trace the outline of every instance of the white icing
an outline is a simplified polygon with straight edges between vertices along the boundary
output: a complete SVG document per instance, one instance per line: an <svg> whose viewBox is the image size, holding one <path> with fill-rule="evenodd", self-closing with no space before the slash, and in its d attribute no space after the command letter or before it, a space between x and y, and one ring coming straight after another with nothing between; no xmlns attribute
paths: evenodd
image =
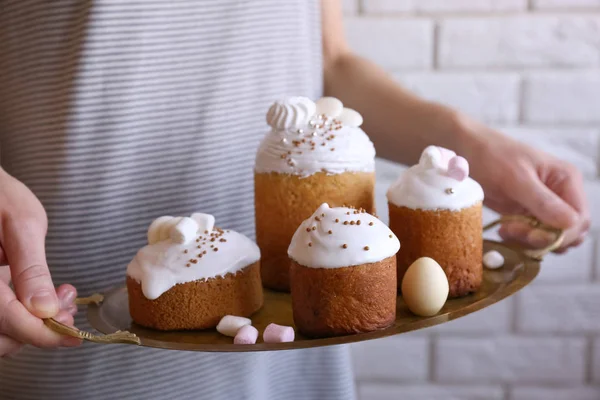
<svg viewBox="0 0 600 400"><path fill-rule="evenodd" d="M368 213L345 207L330 208L328 204L324 203L317 209L313 215L302 223L295 233L288 249L288 254L291 259L304 266L318 268L339 268L377 262L396 254L400 248L400 242L390 229L381 221Z"/></svg>
<svg viewBox="0 0 600 400"><path fill-rule="evenodd" d="M316 107L315 103L311 100L305 97L291 97L275 102L268 110L266 119L268 124L274 129L285 129L298 127L306 125L315 113Z"/></svg>
<svg viewBox="0 0 600 400"><path fill-rule="evenodd" d="M375 168L375 149L371 141L361 128L345 125L331 117L322 117L319 113L304 125L298 128L277 128L275 124L273 128L263 139L258 150L255 165L255 173L268 173L272 172L296 175L304 177L312 175L318 172L324 172L328 174L338 174L346 172L373 172ZM358 116L354 115L352 121L356 125Z"/></svg>
<svg viewBox="0 0 600 400"><path fill-rule="evenodd" d="M419 163L405 171L389 189L387 195L389 202L397 206L402 206L413 209L434 210L438 209L455 211L472 206L484 200L484 193L482 188L476 181L469 177L461 181L454 179L447 175L449 161L454 153L446 149L436 149L430 146L423 153Z"/></svg>
<svg viewBox="0 0 600 400"><path fill-rule="evenodd" d="M208 235L201 232L195 239L185 244L176 243L170 240L163 240L146 246L140 249L127 268L127 275L141 283L143 294L150 300L156 299L175 285L200 280L221 277L229 273L234 273L260 260L260 251L257 245L242 234L232 231L211 230Z"/></svg>

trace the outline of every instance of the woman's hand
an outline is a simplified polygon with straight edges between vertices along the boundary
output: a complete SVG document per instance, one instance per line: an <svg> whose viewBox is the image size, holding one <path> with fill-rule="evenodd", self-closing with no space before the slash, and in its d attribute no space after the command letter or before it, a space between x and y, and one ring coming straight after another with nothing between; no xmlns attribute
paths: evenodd
<svg viewBox="0 0 600 400"><path fill-rule="evenodd" d="M77 293L72 285L62 285L56 291L51 279L45 256L45 238L47 227L47 220L45 212L40 202L27 187L0 169L0 357L14 354L25 344L41 347L75 346L81 343L78 339L58 335L45 326L41 318L53 317L64 324L73 325L73 314L77 311L74 302ZM10 287L11 276L15 291Z"/></svg>
<svg viewBox="0 0 600 400"><path fill-rule="evenodd" d="M461 116L459 124L462 130L458 151L467 158L471 166L471 174L484 188L487 206L502 214L530 215L551 226L565 230L565 239L559 252L582 243L590 227L590 216L583 185L582 175L573 165L525 145ZM546 246L551 238L521 223L510 223L501 227L499 233L506 240L514 240L536 247Z"/></svg>

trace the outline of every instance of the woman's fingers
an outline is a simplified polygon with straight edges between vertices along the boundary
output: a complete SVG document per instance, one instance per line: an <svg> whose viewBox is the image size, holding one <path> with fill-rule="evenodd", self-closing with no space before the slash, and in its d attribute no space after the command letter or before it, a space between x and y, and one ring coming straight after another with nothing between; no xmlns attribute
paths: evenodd
<svg viewBox="0 0 600 400"><path fill-rule="evenodd" d="M63 284L57 288L56 292L59 302L59 306L61 310L69 310L73 305L74 307L74 302L77 296L77 291L72 285L68 284Z"/></svg>
<svg viewBox="0 0 600 400"><path fill-rule="evenodd" d="M0 334L0 357L9 357L17 353L21 348L22 344L15 340L5 335Z"/></svg>
<svg viewBox="0 0 600 400"><path fill-rule="evenodd" d="M2 226L2 244L10 266L13 284L18 298L31 313L40 318L47 318L56 315L59 309L59 304L55 289L51 279L45 256L45 222L34 219L22 219L18 221L8 218Z"/></svg>
<svg viewBox="0 0 600 400"><path fill-rule="evenodd" d="M544 223L557 228L568 229L575 227L579 222L580 218L579 214L575 208L569 204L547 186L539 177L535 172L528 169L521 170L513 176L512 182L507 182L513 189L510 191L512 199L525 208L535 217Z"/></svg>
<svg viewBox="0 0 600 400"><path fill-rule="evenodd" d="M18 341L25 344L29 344L40 347L76 346L81 342L77 339L62 336L52 331L44 325L43 321L30 313L18 299L14 295L8 286L0 283L0 333L5 334ZM71 325L73 324L73 317L66 311L62 311L57 314L54 317L61 322Z"/></svg>

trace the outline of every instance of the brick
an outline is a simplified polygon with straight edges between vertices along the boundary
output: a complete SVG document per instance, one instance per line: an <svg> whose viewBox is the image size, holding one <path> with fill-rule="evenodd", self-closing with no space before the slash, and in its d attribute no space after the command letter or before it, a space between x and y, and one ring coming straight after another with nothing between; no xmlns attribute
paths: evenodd
<svg viewBox="0 0 600 400"><path fill-rule="evenodd" d="M600 123L600 74L596 72L547 72L532 74L525 79L524 86L524 100L523 109L525 122L542 123Z"/></svg>
<svg viewBox="0 0 600 400"><path fill-rule="evenodd" d="M550 387L518 387L511 389L508 399L511 400L596 400L600 399L600 388L587 386L579 386L571 388Z"/></svg>
<svg viewBox="0 0 600 400"><path fill-rule="evenodd" d="M401 13L406 13L415 11L415 7L414 0L362 0L363 8L364 12L368 14L378 14Z"/></svg>
<svg viewBox="0 0 600 400"><path fill-rule="evenodd" d="M592 274L594 247L593 240L587 240L579 246L571 249L565 254L550 254L544 257L539 275L534 282L534 284L556 282L554 283L586 282L590 280Z"/></svg>
<svg viewBox="0 0 600 400"><path fill-rule="evenodd" d="M350 46L359 54L374 61L383 67L391 70L408 68L419 69L432 67L433 49L433 21L418 19L368 18L349 18L345 20L346 34Z"/></svg>
<svg viewBox="0 0 600 400"><path fill-rule="evenodd" d="M471 335L474 334L486 334L497 335L508 332L511 326L512 309L513 299L509 298L484 309L473 313L459 319L429 328L423 331L425 333L463 333Z"/></svg>
<svg viewBox="0 0 600 400"><path fill-rule="evenodd" d="M424 73L404 74L400 73L395 75L407 88L424 97L456 108L477 119L487 122L513 122L518 120L520 80L518 74L506 73Z"/></svg>
<svg viewBox="0 0 600 400"><path fill-rule="evenodd" d="M427 379L429 359L429 338L408 335L394 337L352 344L351 349L356 380L364 380L391 381L395 382L402 381L423 381Z"/></svg>
<svg viewBox="0 0 600 400"><path fill-rule="evenodd" d="M563 9L567 10L584 9L596 9L600 8L600 0L532 0L532 5L534 9L547 10L552 10Z"/></svg>
<svg viewBox="0 0 600 400"><path fill-rule="evenodd" d="M538 149L546 152L571 163L577 167L587 178L596 178L598 175L598 171L600 140L600 132L596 129L584 129L570 128L566 129L542 128L507 127L498 126L495 128L520 141Z"/></svg>
<svg viewBox="0 0 600 400"><path fill-rule="evenodd" d="M378 14L401 13L413 12L426 13L470 12L518 11L526 9L527 4L526 0L454 0L450 1L446 0L363 0L363 9L368 13Z"/></svg>
<svg viewBox="0 0 600 400"><path fill-rule="evenodd" d="M527 338L511 336L490 338L438 338L435 348L435 359L434 374L435 380L441 383L467 383L471 382L480 384L491 383L560 384L583 382L585 375L584 360L585 344L583 339L567 338Z"/></svg>
<svg viewBox="0 0 600 400"><path fill-rule="evenodd" d="M342 1L342 5L343 13L346 15L353 15L357 13L358 11L358 0L344 0Z"/></svg>
<svg viewBox="0 0 600 400"><path fill-rule="evenodd" d="M385 385L368 383L359 385L358 390L360 400L399 400L397 399L407 400L503 400L504 396L502 388L498 386L488 385L458 386L454 385L450 386L428 385Z"/></svg>
<svg viewBox="0 0 600 400"><path fill-rule="evenodd" d="M548 333L600 333L600 285L586 285L582 284L574 285L561 284L549 286L532 286L519 293L517 300L517 330L521 332L550 334Z"/></svg>
<svg viewBox="0 0 600 400"><path fill-rule="evenodd" d="M577 66L595 66L600 64L600 37L597 33L600 29L600 17L567 15L557 16L529 16L520 16L467 18L449 18L441 22L440 31L439 53L438 57L440 66L444 68L471 67L524 67Z"/></svg>

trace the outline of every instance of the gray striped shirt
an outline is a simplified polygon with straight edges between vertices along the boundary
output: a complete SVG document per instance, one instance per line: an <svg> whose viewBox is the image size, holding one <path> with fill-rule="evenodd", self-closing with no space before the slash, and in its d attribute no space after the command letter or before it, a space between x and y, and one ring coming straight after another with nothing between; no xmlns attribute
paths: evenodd
<svg viewBox="0 0 600 400"><path fill-rule="evenodd" d="M199 211L215 214L219 225L254 236L252 167L256 148L266 129L264 114L271 100L286 95L320 96L322 88L319 4L317 0L131 0L3 0L0 4L0 161L7 171L30 187L43 203L49 216L47 256L55 284L73 283L83 296L123 284L126 265L144 241L146 227L153 218L162 214L181 215ZM177 352L130 347L85 344L77 349L42 350L28 347L17 358L0 360L0 399L15 399L351 399L354 395L348 352L344 347L300 351L250 354L212 354ZM82 315L75 320L82 329L90 329Z"/></svg>

